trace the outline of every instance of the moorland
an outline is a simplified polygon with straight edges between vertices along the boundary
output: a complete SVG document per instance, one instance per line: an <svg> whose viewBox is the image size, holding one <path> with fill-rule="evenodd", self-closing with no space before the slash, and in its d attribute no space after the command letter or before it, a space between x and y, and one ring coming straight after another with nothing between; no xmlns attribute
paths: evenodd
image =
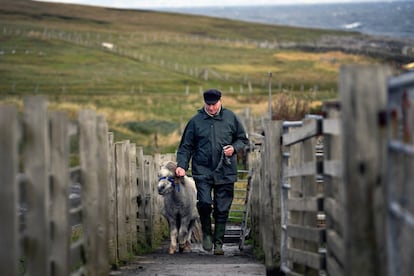
<svg viewBox="0 0 414 276"><path fill-rule="evenodd" d="M18 0L3 0L0 9L0 104L14 104L22 108L22 98L29 95L41 95L47 98L49 109L58 109L67 112L72 120L76 120L78 110L86 108L95 110L106 117L110 131L114 132L116 140L127 139L143 147L145 153L174 151L179 141L181 131L187 121L202 104L202 90L213 87L223 90L223 105L237 112L249 111L250 115L259 118L267 114L270 88L272 95L273 117L279 119L296 119L305 112L319 111L323 101L337 98L338 73L342 65L354 63L361 64L387 64L398 74L399 66L413 57L401 55L401 50L408 42L374 38L359 33L278 26L207 17L143 10L133 10Z"/></svg>

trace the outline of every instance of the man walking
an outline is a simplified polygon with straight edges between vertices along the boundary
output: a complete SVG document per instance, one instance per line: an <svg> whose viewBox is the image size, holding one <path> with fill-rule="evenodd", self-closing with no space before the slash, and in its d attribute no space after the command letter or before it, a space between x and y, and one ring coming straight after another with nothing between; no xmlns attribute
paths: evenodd
<svg viewBox="0 0 414 276"><path fill-rule="evenodd" d="M214 255L224 255L223 242L225 231L225 227L234 195L234 183L237 179L237 153L243 150L248 144L247 136L243 126L235 114L222 106L220 90L211 89L204 92L204 107L198 110L197 114L190 119L185 128L177 153L177 163L176 176L184 176L191 160L192 175L196 183L197 191L197 207L202 225L204 250L210 251L214 248ZM214 234L212 230L211 214L213 214L214 222Z"/></svg>

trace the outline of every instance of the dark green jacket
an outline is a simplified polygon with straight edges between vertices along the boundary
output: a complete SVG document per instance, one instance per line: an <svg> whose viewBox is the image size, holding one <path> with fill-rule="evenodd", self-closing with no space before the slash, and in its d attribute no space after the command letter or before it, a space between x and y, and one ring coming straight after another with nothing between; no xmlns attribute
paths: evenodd
<svg viewBox="0 0 414 276"><path fill-rule="evenodd" d="M192 175L196 181L208 178L213 177L215 184L234 183L237 179L237 158L236 153L244 149L248 144L248 139L243 126L237 116L231 111L222 107L218 115L214 116L209 116L203 108L199 109L196 115L190 119L185 128L177 153L177 165L188 171L190 159L191 161ZM231 163L229 166L223 159L223 147L227 145L232 145L236 151L231 158Z"/></svg>

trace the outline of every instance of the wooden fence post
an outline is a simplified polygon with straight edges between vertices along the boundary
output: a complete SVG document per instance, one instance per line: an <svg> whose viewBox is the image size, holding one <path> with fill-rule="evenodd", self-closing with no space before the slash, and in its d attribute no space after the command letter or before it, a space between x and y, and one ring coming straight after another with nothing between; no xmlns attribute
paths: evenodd
<svg viewBox="0 0 414 276"><path fill-rule="evenodd" d="M126 215L126 188L127 184L126 173L126 166L125 162L126 158L126 141L115 143L116 169L116 176L117 198L117 243L119 258L121 261L125 261L128 257L127 242Z"/></svg>
<svg viewBox="0 0 414 276"><path fill-rule="evenodd" d="M24 246L26 270L32 275L50 275L50 266L49 262L50 252L49 240L50 234L50 225L49 212L50 208L49 189L49 167L50 157L48 143L48 129L47 106L46 100L42 97L26 97L24 100L24 117L23 121L24 127L24 142L25 146L23 152L24 166L24 170L27 180L24 190L26 197L27 211L25 217L25 241Z"/></svg>
<svg viewBox="0 0 414 276"><path fill-rule="evenodd" d="M108 128L107 123L104 116L97 116L96 119L97 137L96 135L98 149L97 150L97 177L98 185L97 190L98 194L97 213L98 217L96 219L98 228L96 228L97 242L97 246L96 248L98 256L97 257L98 275L109 275L109 262L108 225L109 227L108 218L108 208L109 202L108 193L109 173L108 150L108 138L107 140Z"/></svg>
<svg viewBox="0 0 414 276"><path fill-rule="evenodd" d="M341 68L339 84L340 97L342 102L343 158L343 173L346 197L345 237L346 253L345 275L386 275L384 252L385 252L385 216L384 201L382 194L385 183L385 154L378 120L379 112L385 110L387 101L387 79L390 74L390 70L386 68L377 66L346 66Z"/></svg>
<svg viewBox="0 0 414 276"><path fill-rule="evenodd" d="M87 275L98 275L99 268L98 259L98 238L97 231L102 231L98 228L100 227L98 220L99 214L99 200L100 194L98 178L98 155L97 126L97 121L95 113L91 110L81 110L79 114L79 126L80 134L79 151L81 167L81 174L82 194L81 198L83 207L83 214L82 223L84 227L84 235L86 259L85 269Z"/></svg>
<svg viewBox="0 0 414 276"><path fill-rule="evenodd" d="M131 178L130 153L130 141L126 139L123 149L124 162L125 182L124 194L125 206L125 219L126 243L126 250L128 254L132 253L132 244L131 221L132 218L131 213L131 203L132 205L131 198Z"/></svg>
<svg viewBox="0 0 414 276"><path fill-rule="evenodd" d="M282 160L280 140L282 132L282 121L268 121L265 126L265 135L267 139L265 141L265 147L263 153L263 159L262 168L264 177L261 184L260 200L263 201L263 211L261 219L261 231L263 234L263 239L262 243L265 256L265 264L267 273L272 274L280 270L280 263L281 213L281 204L280 200L281 192L281 168Z"/></svg>
<svg viewBox="0 0 414 276"><path fill-rule="evenodd" d="M109 263L115 266L119 265L118 264L117 235L117 201L116 192L115 165L115 152L114 139L114 135L112 132L108 134L108 164L109 168L108 197L108 233L109 259Z"/></svg>
<svg viewBox="0 0 414 276"><path fill-rule="evenodd" d="M129 153L130 175L131 179L130 180L131 184L130 197L130 202L131 206L129 223L131 235L130 239L131 237L132 252L137 252L137 215L138 211L137 198L138 194L137 175L137 162L136 155L137 153L136 148L136 144L132 143L130 144Z"/></svg>
<svg viewBox="0 0 414 276"><path fill-rule="evenodd" d="M69 173L69 147L68 120L66 114L59 112L53 112L50 117L50 151L51 155L50 160L51 198L52 208L50 208L51 230L51 259L52 263L51 270L51 275L60 275L64 276L70 274L71 270L70 265L70 247L71 227L69 223L69 181L68 177Z"/></svg>
<svg viewBox="0 0 414 276"><path fill-rule="evenodd" d="M154 198L153 196L151 182L152 178L151 178L153 163L153 157L145 154L144 159L144 181L145 203L144 202L145 210L144 209L145 216L145 225L146 243L151 249L153 246L154 239L153 234L153 211L154 207L153 204Z"/></svg>
<svg viewBox="0 0 414 276"><path fill-rule="evenodd" d="M262 240L260 234L260 217L261 209L259 193L261 180L260 168L261 162L261 155L259 150L255 150L249 152L248 158L249 168L251 175L250 193L251 193L250 201L251 227L251 231L253 239L254 247L257 248L262 248Z"/></svg>
<svg viewBox="0 0 414 276"><path fill-rule="evenodd" d="M137 199L137 205L138 209L137 220L137 243L139 248L144 248L146 244L145 241L146 237L145 218L145 197L144 172L144 161L143 148L138 146L137 151L137 194L138 192Z"/></svg>
<svg viewBox="0 0 414 276"><path fill-rule="evenodd" d="M0 228L0 248L8 250L0 250L0 271L6 275L18 275L18 265L20 257L20 252L18 244L19 236L19 231L18 216L16 212L18 210L18 186L16 182L16 177L18 166L18 131L17 108L8 106L6 107L0 107L0 169L0 178L2 182L0 193L0 220L3 224Z"/></svg>
<svg viewBox="0 0 414 276"><path fill-rule="evenodd" d="M345 188L342 179L342 131L340 127L340 108L339 103L325 104L327 114L327 118L323 120L324 150L324 174L325 192L324 207L326 215L326 242L327 252L326 259L328 275L344 276L345 251L344 240L344 204Z"/></svg>

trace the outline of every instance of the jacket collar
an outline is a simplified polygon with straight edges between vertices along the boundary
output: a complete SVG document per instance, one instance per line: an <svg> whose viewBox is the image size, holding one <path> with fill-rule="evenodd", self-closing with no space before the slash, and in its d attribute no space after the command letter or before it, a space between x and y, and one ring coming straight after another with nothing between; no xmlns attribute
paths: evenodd
<svg viewBox="0 0 414 276"><path fill-rule="evenodd" d="M207 112L203 106L199 111L199 112L203 114L204 119L212 118L215 119L221 120L222 118L222 112L223 108L221 105L220 109L216 115L212 115Z"/></svg>

